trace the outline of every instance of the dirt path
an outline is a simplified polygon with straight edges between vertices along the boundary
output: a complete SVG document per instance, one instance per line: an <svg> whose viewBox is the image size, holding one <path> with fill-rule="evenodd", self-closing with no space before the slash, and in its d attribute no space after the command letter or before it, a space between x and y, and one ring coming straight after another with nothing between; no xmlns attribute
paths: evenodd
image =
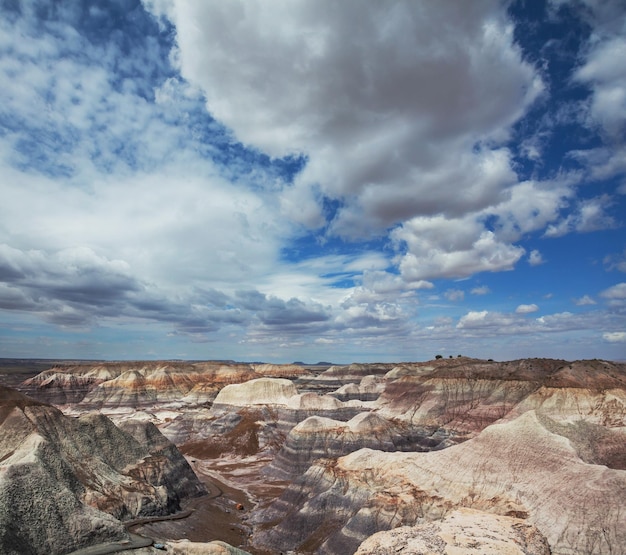
<svg viewBox="0 0 626 555"><path fill-rule="evenodd" d="M134 531L143 535L151 537L160 542L185 539L196 542L208 542L216 540L220 540L237 547L246 545L250 530L246 523L247 513L253 506L244 492L221 481L218 476L208 476L199 470L196 464L194 468L199 478L206 486L210 493L206 496L200 497L186 501L183 508L193 512L190 516L182 520L174 520L151 522L133 527Z"/></svg>
<svg viewBox="0 0 626 555"><path fill-rule="evenodd" d="M190 464L207 489L208 495L185 501L182 512L162 517L144 517L123 523L131 534L131 542L111 542L79 550L67 555L106 555L137 549L172 540L186 539L193 542L206 542L220 540L249 552L253 555L270 555L269 552L248 547L248 540L251 530L247 522L248 514L259 502L263 503L279 494L285 486L284 484L268 484L258 474L265 461L242 461L223 459L219 462L188 457Z"/></svg>

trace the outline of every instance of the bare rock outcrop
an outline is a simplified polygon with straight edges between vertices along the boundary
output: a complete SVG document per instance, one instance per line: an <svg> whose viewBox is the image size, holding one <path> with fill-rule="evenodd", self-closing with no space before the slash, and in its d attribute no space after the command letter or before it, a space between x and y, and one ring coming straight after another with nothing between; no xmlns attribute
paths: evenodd
<svg viewBox="0 0 626 555"><path fill-rule="evenodd" d="M344 403L331 396L312 393L294 394L295 388L288 380L264 378L249 383L229 386L224 388L209 411L182 414L162 427L163 433L178 444L183 445L186 453L215 457L225 454L233 454L241 456L260 455L273 455L281 448L289 431L299 423L310 417L319 415L337 420L348 420L365 409L359 404Z"/></svg>
<svg viewBox="0 0 626 555"><path fill-rule="evenodd" d="M225 405L238 406L265 405L286 405L289 399L298 393L296 387L291 380L283 378L258 378L239 384L234 384L228 385L221 389L214 401L215 406Z"/></svg>
<svg viewBox="0 0 626 555"><path fill-rule="evenodd" d="M282 478L293 478L303 473L318 458L336 458L365 447L385 451L429 451L447 446L447 437L441 429L418 428L387 420L372 412L363 412L344 422L321 416L312 416L301 422L289 431L282 447L266 470L269 475Z"/></svg>
<svg viewBox="0 0 626 555"><path fill-rule="evenodd" d="M168 405L178 408L185 406L199 406L211 403L223 385L243 382L260 376L251 365L208 361L193 363L177 361L138 362L109 362L94 364L77 364L55 367L23 382L18 389L24 393L44 402L57 405L77 405L78 410L99 410L111 413L155 408L160 409Z"/></svg>
<svg viewBox="0 0 626 555"><path fill-rule="evenodd" d="M354 383L349 383L342 386L331 394L342 401L356 400L365 401L375 401L380 395L385 387L384 383L385 377L371 375L363 377L358 384Z"/></svg>
<svg viewBox="0 0 626 555"><path fill-rule="evenodd" d="M102 414L87 414L77 418L67 417L57 409L0 386L0 552L10 555L47 554L60 554L97 543L127 538L127 533L118 519L150 515L164 515L179 509L181 499L204 493L204 489L180 453L150 424L134 423L128 431L121 430Z"/></svg>
<svg viewBox="0 0 626 555"><path fill-rule="evenodd" d="M296 364L272 364L266 363L264 364L253 364L251 365L254 371L259 375L264 377L281 378L294 379L299 377L306 376L309 374L307 370L300 365Z"/></svg>
<svg viewBox="0 0 626 555"><path fill-rule="evenodd" d="M440 520L456 508L465 507L498 515L522 518L538 529L548 542L553 554L591 553L606 554L618 552L626 543L626 471L584 463L568 439L548 429L533 410L513 420L490 426L473 439L441 451L425 453L388 453L363 449L336 460L322 460L311 466L301 479L296 480L272 506L261 515L255 538L256 544L280 550L302 546L319 554L352 554L366 538L379 531L422 522Z"/></svg>
<svg viewBox="0 0 626 555"><path fill-rule="evenodd" d="M603 361L579 361L575 363L548 359L529 359L507 362L492 362L469 359L444 359L403 367L403 371L395 374L401 377L388 382L378 401L378 408L386 417L399 418L420 426L442 426L464 438L473 437L487 426L508 415L519 415L531 409L560 411L564 418L587 417L595 411L598 423L610 425L608 418L616 418L616 425L624 425L624 393L626 389L626 376L625 365Z"/></svg>
<svg viewBox="0 0 626 555"><path fill-rule="evenodd" d="M520 519L485 513L469 509L460 509L451 513L442 520L429 522L410 527L404 526L388 531L376 533L361 544L355 555L394 555L400 553L439 555L471 555L477 553L484 555L551 555L547 541L535 527Z"/></svg>
<svg viewBox="0 0 626 555"><path fill-rule="evenodd" d="M353 383L354 384L358 383L367 376L373 376L382 377L388 372L394 368L395 364L385 363L369 363L365 364L359 363L355 363L348 365L335 365L331 366L323 372L310 380L311 384L321 389L327 389L331 388L335 390L347 384Z"/></svg>
<svg viewBox="0 0 626 555"><path fill-rule="evenodd" d="M239 549L221 541L214 541L205 543L195 542L191 542L187 540L180 540L167 542L167 551L173 555L250 555L249 552Z"/></svg>
<svg viewBox="0 0 626 555"><path fill-rule="evenodd" d="M58 405L74 404L80 402L89 391L105 380L99 374L90 372L85 374L69 373L52 369L43 372L33 377L28 379L21 384L21 389L29 394L41 399L48 403Z"/></svg>

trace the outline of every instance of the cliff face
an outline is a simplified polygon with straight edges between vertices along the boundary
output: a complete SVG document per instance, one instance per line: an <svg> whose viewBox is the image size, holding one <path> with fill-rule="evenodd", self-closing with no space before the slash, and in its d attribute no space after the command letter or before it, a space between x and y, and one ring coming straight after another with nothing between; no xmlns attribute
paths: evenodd
<svg viewBox="0 0 626 555"><path fill-rule="evenodd" d="M118 519L147 515L167 514L178 509L182 498L203 493L204 489L183 458L169 442L150 424L133 423L124 432L103 415L90 414L75 418L66 417L56 408L40 403L0 386L0 553L21 555L46 553L61 554L92 544L125 538L127 533Z"/></svg>

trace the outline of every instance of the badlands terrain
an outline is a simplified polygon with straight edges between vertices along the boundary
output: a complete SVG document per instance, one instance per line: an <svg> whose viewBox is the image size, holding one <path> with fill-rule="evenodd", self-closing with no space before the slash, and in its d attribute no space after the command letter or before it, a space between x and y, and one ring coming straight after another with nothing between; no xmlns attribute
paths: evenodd
<svg viewBox="0 0 626 555"><path fill-rule="evenodd" d="M193 554L464 554L626 554L626 364L598 360L578 361L535 359L499 362L457 357L417 363L317 366L168 361L144 362L0 361L0 555L117 553L141 555L162 553Z"/></svg>

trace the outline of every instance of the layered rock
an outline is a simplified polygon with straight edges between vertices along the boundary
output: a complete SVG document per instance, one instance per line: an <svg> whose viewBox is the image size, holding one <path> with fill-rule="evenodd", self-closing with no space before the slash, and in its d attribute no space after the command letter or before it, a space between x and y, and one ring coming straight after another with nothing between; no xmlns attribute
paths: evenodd
<svg viewBox="0 0 626 555"><path fill-rule="evenodd" d="M123 362L60 366L44 372L24 382L20 387L21 391L44 402L60 405L78 405L77 410L101 410L111 413L155 408L161 409L168 404L177 409L186 406L210 405L220 388L227 384L240 383L259 376L250 365L207 361L195 363L154 361L156 362Z"/></svg>
<svg viewBox="0 0 626 555"><path fill-rule="evenodd" d="M266 470L267 474L282 478L293 478L303 473L318 458L336 458L364 447L386 451L428 451L445 447L448 439L440 429L414 428L401 423L391 422L372 412L365 412L357 415L345 422L319 416L311 416L294 427L287 435L282 447Z"/></svg>
<svg viewBox="0 0 626 555"><path fill-rule="evenodd" d="M490 426L474 439L441 451L426 453L388 453L363 449L336 460L327 460L316 463L298 480L259 518L259 523L274 524L269 528L261 527L255 537L255 543L278 550L289 548L321 553L348 554L356 551L360 543L377 531L441 519L459 506L493 514L523 518L545 536L553 553L616 553L626 544L626 471L585 463L567 439L548 429L533 410L513 420Z"/></svg>
<svg viewBox="0 0 626 555"><path fill-rule="evenodd" d="M358 384L354 383L349 383L342 386L331 394L342 401L356 400L367 401L373 401L377 399L384 389L385 385L383 380L386 379L379 376L369 375L363 377Z"/></svg>
<svg viewBox="0 0 626 555"><path fill-rule="evenodd" d="M23 382L21 389L51 404L62 405L79 403L90 390L105 380L96 373L76 374L51 369L43 372Z"/></svg>
<svg viewBox="0 0 626 555"><path fill-rule="evenodd" d="M0 552L8 554L62 554L88 545L127 538L127 533L118 519L147 515L163 515L179 509L182 498L204 493L204 489L180 454L151 424L134 423L127 432L118 428L104 415L90 414L75 418L66 417L56 408L38 402L6 388L0 387Z"/></svg>
<svg viewBox="0 0 626 555"><path fill-rule="evenodd" d="M167 542L167 550L173 555L250 555L250 553L234 547L224 542L216 541L206 543L192 542L184 540L173 542Z"/></svg>
<svg viewBox="0 0 626 555"><path fill-rule="evenodd" d="M251 365L253 369L258 375L266 377L293 379L309 375L308 371L300 365L294 364L255 364Z"/></svg>
<svg viewBox="0 0 626 555"><path fill-rule="evenodd" d="M214 405L218 407L223 405L240 406L267 405L286 405L291 397L297 395L297 390L292 381L284 378L260 378L247 381L245 383L228 385L221 389L214 401Z"/></svg>
<svg viewBox="0 0 626 555"><path fill-rule="evenodd" d="M557 407L563 404L556 398L568 395L567 390L577 390L568 407L564 407L564 414L577 415L580 411L574 408L576 396L580 399L586 398L590 404L596 403L595 395L602 395L608 403L612 401L621 405L622 394L626 389L626 375L623 365L599 361L582 361L571 364L561 360L531 359L503 363L479 361L468 359L443 360L412 366L413 372L402 371L399 378L388 382L378 402L378 406L382 413L389 417L399 418L419 426L443 426L448 430L470 438L492 423L504 417L515 409L517 415L544 402L546 409L551 402ZM607 413L614 417L617 413L615 407L605 404ZM596 412L600 413L603 408L595 408Z"/></svg>
<svg viewBox="0 0 626 555"><path fill-rule="evenodd" d="M348 420L365 409L361 404L343 403L330 396L311 393L295 394L295 386L288 380L262 378L242 384L226 386L220 393L209 411L182 414L172 421L161 426L164 434L178 444L184 444L184 452L214 456L230 453L242 456L259 455L272 456L282 446L289 431L300 422L315 414L339 420Z"/></svg>
<svg viewBox="0 0 626 555"><path fill-rule="evenodd" d="M451 513L440 521L433 521L410 527L404 526L375 534L363 542L357 550L356 555L378 555L402 553L427 553L431 555L467 554L476 553L483 555L551 555L548 543L538 530L521 519L490 514L469 509L460 509Z"/></svg>
<svg viewBox="0 0 626 555"><path fill-rule="evenodd" d="M320 374L309 379L307 383L308 387L315 391L334 391L343 386L349 384L358 384L361 380L367 376L383 377L388 372L394 368L395 364L379 363L374 363L364 364L355 363L343 366L335 365L331 366Z"/></svg>

